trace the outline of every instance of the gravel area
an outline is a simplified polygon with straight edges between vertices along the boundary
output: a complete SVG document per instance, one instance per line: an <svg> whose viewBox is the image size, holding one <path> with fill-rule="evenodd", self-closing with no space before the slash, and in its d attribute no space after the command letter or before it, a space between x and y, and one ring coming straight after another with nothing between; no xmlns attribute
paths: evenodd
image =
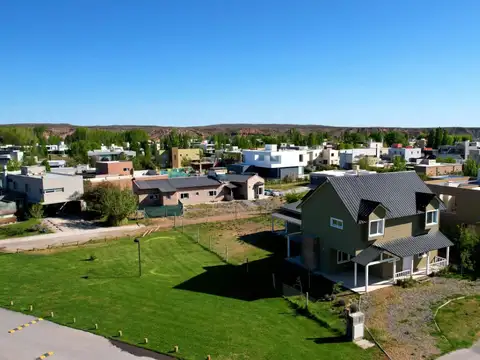
<svg viewBox="0 0 480 360"><path fill-rule="evenodd" d="M433 277L422 283L418 283L415 287L405 289L395 286L372 292L362 297L362 309L365 313L367 326L374 331L374 334L395 360L404 359L424 359L441 354L436 346L437 339L432 334L435 330L433 322L434 308L447 300L458 296L480 294L480 281L474 282L449 278Z"/></svg>

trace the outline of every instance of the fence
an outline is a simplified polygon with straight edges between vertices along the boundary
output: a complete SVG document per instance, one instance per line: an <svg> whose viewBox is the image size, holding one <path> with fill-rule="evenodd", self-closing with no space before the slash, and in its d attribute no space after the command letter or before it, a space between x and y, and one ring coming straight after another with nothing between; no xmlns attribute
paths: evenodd
<svg viewBox="0 0 480 360"><path fill-rule="evenodd" d="M169 216L179 216L183 215L183 205L180 201L178 205L164 206L148 206L143 209L146 218L171 217Z"/></svg>

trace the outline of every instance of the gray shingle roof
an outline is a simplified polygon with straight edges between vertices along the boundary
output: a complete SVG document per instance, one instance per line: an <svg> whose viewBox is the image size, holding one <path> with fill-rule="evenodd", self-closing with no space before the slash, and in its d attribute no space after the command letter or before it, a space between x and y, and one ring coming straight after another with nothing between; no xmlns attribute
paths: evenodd
<svg viewBox="0 0 480 360"><path fill-rule="evenodd" d="M377 241L372 246L382 249L400 257L404 257L424 253L430 251L452 246L453 244L448 238L439 231L433 231L426 234L401 238L389 241Z"/></svg>
<svg viewBox="0 0 480 360"><path fill-rule="evenodd" d="M226 174L222 176L219 176L219 179L232 182L240 182L242 183L247 182L250 177L255 176L252 174Z"/></svg>
<svg viewBox="0 0 480 360"><path fill-rule="evenodd" d="M364 208L361 208L362 200L381 203L387 210L386 215L386 219L395 218L414 215L421 212L417 210L417 193L433 194L427 186L418 176L414 171L406 171L404 172L397 172L373 174L366 176L354 176L332 177L327 180L333 187L353 218L357 221L359 213L363 212Z"/></svg>
<svg viewBox="0 0 480 360"><path fill-rule="evenodd" d="M287 203L282 206L281 209L284 210L295 213L296 214L300 214L302 209L297 206L301 203L301 200L300 200L292 203Z"/></svg>
<svg viewBox="0 0 480 360"><path fill-rule="evenodd" d="M364 266L376 259L383 251L383 250L374 246L369 246L371 247L366 248L351 260L352 262L357 263Z"/></svg>
<svg viewBox="0 0 480 360"><path fill-rule="evenodd" d="M145 180L137 180L136 183L139 189L145 189L143 190L154 189L158 189L162 192L174 192L177 190L188 188L207 187L217 187L221 184L218 180L205 176L200 176L196 177L188 177L167 179Z"/></svg>

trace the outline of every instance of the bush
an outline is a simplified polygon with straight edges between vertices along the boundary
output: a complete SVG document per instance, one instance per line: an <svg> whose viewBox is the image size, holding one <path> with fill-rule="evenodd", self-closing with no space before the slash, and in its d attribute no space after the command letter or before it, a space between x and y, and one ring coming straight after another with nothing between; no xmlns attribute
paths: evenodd
<svg viewBox="0 0 480 360"><path fill-rule="evenodd" d="M400 286L403 288L411 288L417 285L417 281L415 280L411 277L401 280L397 280L396 286Z"/></svg>
<svg viewBox="0 0 480 360"><path fill-rule="evenodd" d="M36 219L40 219L42 218L44 213L43 206L42 204L32 204L29 209L29 213L30 217Z"/></svg>

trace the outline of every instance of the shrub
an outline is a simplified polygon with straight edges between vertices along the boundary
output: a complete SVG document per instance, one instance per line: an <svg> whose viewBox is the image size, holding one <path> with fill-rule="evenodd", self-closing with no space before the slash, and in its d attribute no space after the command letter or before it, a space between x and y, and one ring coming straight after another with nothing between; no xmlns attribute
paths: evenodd
<svg viewBox="0 0 480 360"><path fill-rule="evenodd" d="M418 282L411 277L401 280L397 280L396 286L400 286L403 288L410 288L414 287L417 283Z"/></svg>
<svg viewBox="0 0 480 360"><path fill-rule="evenodd" d="M31 218L37 219L41 219L43 216L44 211L43 209L43 205L41 204L32 204L29 209L29 214Z"/></svg>

